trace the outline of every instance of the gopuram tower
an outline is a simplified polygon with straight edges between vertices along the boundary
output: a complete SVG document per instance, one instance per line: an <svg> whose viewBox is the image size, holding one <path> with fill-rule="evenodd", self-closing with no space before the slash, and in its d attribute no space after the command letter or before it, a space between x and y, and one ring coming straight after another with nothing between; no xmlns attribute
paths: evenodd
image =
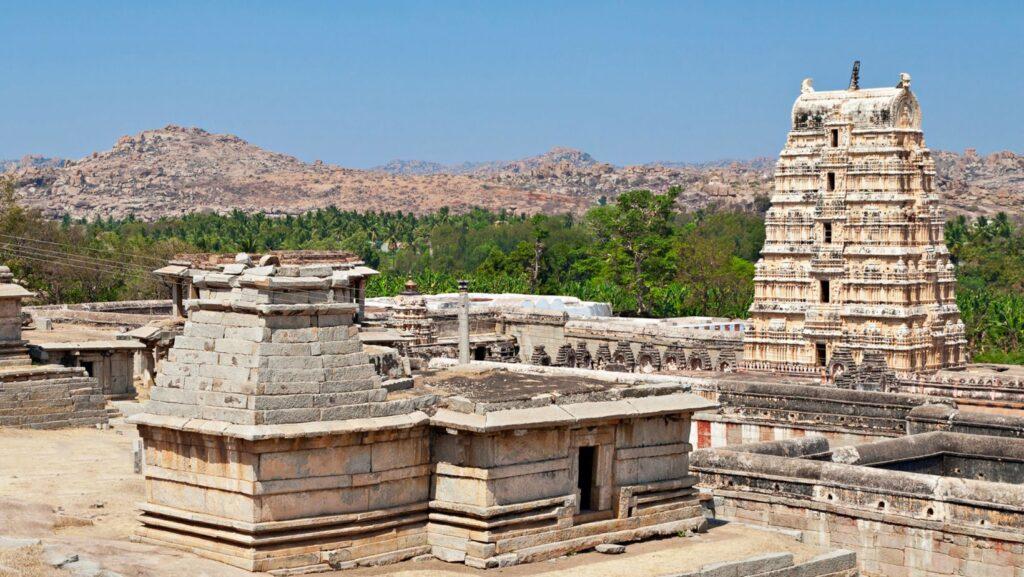
<svg viewBox="0 0 1024 577"><path fill-rule="evenodd" d="M935 185L934 163L922 137L920 105L910 89L910 75L903 73L895 87L860 89L857 62L847 90L816 92L807 78L792 109L792 128L776 165L772 205L766 216L766 241L755 274L755 295L744 340L744 363L747 368L791 372L820 372L824 366L832 375L851 367L838 366L851 358L860 363L865 351L879 351L890 368L898 372L922 372L961 366L965 363L966 341L955 298L955 272L943 239L944 222Z"/></svg>

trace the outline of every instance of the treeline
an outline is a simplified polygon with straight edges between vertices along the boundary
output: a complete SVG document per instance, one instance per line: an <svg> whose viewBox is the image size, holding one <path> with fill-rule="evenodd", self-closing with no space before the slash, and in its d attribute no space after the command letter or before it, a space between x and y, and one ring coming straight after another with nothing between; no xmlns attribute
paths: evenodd
<svg viewBox="0 0 1024 577"><path fill-rule="evenodd" d="M957 300L976 361L1019 364L1024 364L1024 227L1011 221L1005 213L1000 213L993 218L979 217L971 223L961 215L947 222L945 229L946 243L957 265Z"/></svg>
<svg viewBox="0 0 1024 577"><path fill-rule="evenodd" d="M642 190L621 194L613 204L593 208L583 217L496 213L480 210L458 215L443 209L426 217L399 213L355 213L329 208L298 216L272 217L235 212L227 215L197 214L147 223L133 219L53 222L18 208L9 189L0 199L0 257L46 302L80 302L164 297L166 291L149 272L179 252L260 252L279 249L343 249L355 252L381 273L368 286L370 296L396 295L410 277L427 293L455 291L458 279L470 279L473 291L573 295L582 299L610 302L618 315L659 317L699 315L745 317L753 294L754 265L764 240L764 222L760 213L717 210L682 212L676 207L676 190L661 195ZM1024 363L1024 230L1002 214L994 219L951 220L946 229L947 242L958 267L958 298L976 360Z"/></svg>
<svg viewBox="0 0 1024 577"><path fill-rule="evenodd" d="M678 191L657 195L645 190L622 194L615 205L596 207L581 219L570 216L528 216L478 210L456 215L444 209L427 216L398 213L352 213L329 208L297 216L271 217L234 212L227 215L196 214L148 223L132 219L52 223L50 238L64 230L73 240L72 245L116 259L118 253L167 255L177 251L256 252L278 249L344 249L352 251L383 273L371 281L367 291L374 296L396 294L408 278L414 278L424 292L455 291L458 279L467 278L475 291L575 295L584 299L611 302L620 315L681 316L692 315L743 316L751 301L753 265L763 240L763 224L759 215L735 212L678 213L673 204ZM132 279L118 298L142 298L148 287L143 279ZM63 289L63 301L89 300L89 296Z"/></svg>

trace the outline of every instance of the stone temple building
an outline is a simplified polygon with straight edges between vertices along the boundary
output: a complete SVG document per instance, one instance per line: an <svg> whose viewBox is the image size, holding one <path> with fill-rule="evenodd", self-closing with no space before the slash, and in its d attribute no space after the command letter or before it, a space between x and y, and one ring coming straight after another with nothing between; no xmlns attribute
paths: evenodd
<svg viewBox="0 0 1024 577"><path fill-rule="evenodd" d="M717 405L691 392L680 378L592 371L483 362L424 374L411 387L393 392L382 384L360 339L347 264L292 265L287 263L256 266L220 265L219 270L188 269L195 298L182 301L189 318L161 366L144 413L132 415L145 449L146 496L138 536L142 541L180 548L247 569L285 575L395 562L426 555L483 568L542 560L601 545L704 529L706 524L689 466L691 420L694 413Z"/></svg>
<svg viewBox="0 0 1024 577"><path fill-rule="evenodd" d="M896 87L860 89L856 65L849 89L817 92L807 78L792 109L792 128L776 165L774 195L766 219L766 241L755 273L755 295L744 340L744 366L753 369L795 372L843 371L842 358L860 362L865 351L880 351L889 367L898 372L925 372L964 366L966 350L964 330L954 296L954 268L942 239L944 222L938 201L933 160L922 136L920 105L910 89L910 76L902 73Z"/></svg>

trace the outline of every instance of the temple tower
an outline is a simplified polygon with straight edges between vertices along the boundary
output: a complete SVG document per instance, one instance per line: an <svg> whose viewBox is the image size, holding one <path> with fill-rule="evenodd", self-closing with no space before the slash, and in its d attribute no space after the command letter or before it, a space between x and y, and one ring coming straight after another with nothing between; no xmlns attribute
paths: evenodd
<svg viewBox="0 0 1024 577"><path fill-rule="evenodd" d="M881 350L889 367L900 372L921 372L964 365L966 342L954 295L955 275L943 238L944 222L935 185L934 163L924 142L919 103L910 89L910 76L904 73L894 88L860 89L856 67L848 90L816 92L807 78L792 109L792 127L776 166L774 195L766 219L766 241L755 274L755 295L744 340L744 364L750 368L797 372L849 369L831 365L834 350L846 348L859 363L865 350Z"/></svg>

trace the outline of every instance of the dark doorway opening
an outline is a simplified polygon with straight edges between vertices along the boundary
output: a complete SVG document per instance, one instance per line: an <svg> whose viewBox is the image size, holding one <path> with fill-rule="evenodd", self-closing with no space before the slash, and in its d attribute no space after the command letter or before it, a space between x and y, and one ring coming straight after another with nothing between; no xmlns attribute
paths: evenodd
<svg viewBox="0 0 1024 577"><path fill-rule="evenodd" d="M817 366L826 366L826 343L816 343L816 348Z"/></svg>
<svg viewBox="0 0 1024 577"><path fill-rule="evenodd" d="M827 191L834 191L836 183L836 174L830 171L827 175Z"/></svg>
<svg viewBox="0 0 1024 577"><path fill-rule="evenodd" d="M590 446L579 447L578 462L578 480L577 484L580 491L580 512L588 512L596 509L593 505L596 492L594 488L596 456L596 447Z"/></svg>
<svg viewBox="0 0 1024 577"><path fill-rule="evenodd" d="M824 231L824 241L827 245L832 243L832 223L830 222L823 223Z"/></svg>
<svg viewBox="0 0 1024 577"><path fill-rule="evenodd" d="M831 129L831 147L839 147L839 129Z"/></svg>
<svg viewBox="0 0 1024 577"><path fill-rule="evenodd" d="M474 349L474 360L483 361L486 357L486 347L482 346L479 346Z"/></svg>
<svg viewBox="0 0 1024 577"><path fill-rule="evenodd" d="M86 370L88 376L93 377L95 376L94 371L94 362L88 361L90 362L80 362L80 366Z"/></svg>
<svg viewBox="0 0 1024 577"><path fill-rule="evenodd" d="M830 303L830 283L826 280L821 280L820 283L820 302L825 303Z"/></svg>

